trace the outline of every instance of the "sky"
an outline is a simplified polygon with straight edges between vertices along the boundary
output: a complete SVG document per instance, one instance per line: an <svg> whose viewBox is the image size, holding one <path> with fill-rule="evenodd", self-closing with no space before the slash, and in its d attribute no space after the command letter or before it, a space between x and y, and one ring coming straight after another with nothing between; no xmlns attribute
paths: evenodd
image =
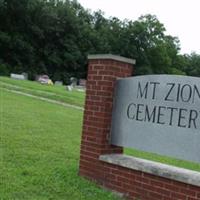
<svg viewBox="0 0 200 200"><path fill-rule="evenodd" d="M128 19L133 21L138 19L141 15L150 14L156 15L159 21L164 24L166 30L166 34L178 37L180 41L182 54L187 53L195 52L200 54L200 0L77 0L83 7L92 11L102 10L105 14L105 17L110 17L110 16L119 18L121 20Z"/></svg>

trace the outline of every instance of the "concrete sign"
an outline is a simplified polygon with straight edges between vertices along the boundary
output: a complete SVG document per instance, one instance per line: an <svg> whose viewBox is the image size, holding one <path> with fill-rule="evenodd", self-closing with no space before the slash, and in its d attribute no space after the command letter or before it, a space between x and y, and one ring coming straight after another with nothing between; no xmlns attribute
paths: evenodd
<svg viewBox="0 0 200 200"><path fill-rule="evenodd" d="M115 145L126 147L130 147L141 150L155 153L172 157L196 162L200 162L200 78L171 75L150 75L146 76L139 76L117 80L112 118L111 139L111 143Z"/></svg>

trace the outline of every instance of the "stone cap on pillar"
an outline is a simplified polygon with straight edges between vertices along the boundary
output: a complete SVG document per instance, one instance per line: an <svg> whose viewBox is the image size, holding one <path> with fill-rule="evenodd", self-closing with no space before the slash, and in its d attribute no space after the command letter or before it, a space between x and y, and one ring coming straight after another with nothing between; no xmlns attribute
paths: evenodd
<svg viewBox="0 0 200 200"><path fill-rule="evenodd" d="M109 54L96 54L92 55L88 55L88 59L90 60L103 59L114 60L130 64L135 64L136 62L136 60L120 56Z"/></svg>

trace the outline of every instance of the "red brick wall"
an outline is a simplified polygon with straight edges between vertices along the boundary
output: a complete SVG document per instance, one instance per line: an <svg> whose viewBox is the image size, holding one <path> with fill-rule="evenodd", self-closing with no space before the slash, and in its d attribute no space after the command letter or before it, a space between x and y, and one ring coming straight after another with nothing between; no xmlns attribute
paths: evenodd
<svg viewBox="0 0 200 200"><path fill-rule="evenodd" d="M108 140L110 132L112 111L113 95L116 78L128 77L132 75L133 66L130 64L110 59L89 59L88 71L86 97L83 125L79 174L96 182L110 189L123 193L127 198L141 200L200 200L200 188L190 185L155 176L148 174L99 161L99 156L103 154L122 153L124 149L109 144Z"/></svg>
<svg viewBox="0 0 200 200"><path fill-rule="evenodd" d="M101 167L99 164L99 167L103 169L105 173L104 176L104 182L103 186L104 186L113 190L121 192L127 197L131 199L138 200L200 200L200 188L196 186L191 185L182 183L168 179L152 175L138 171L133 170L106 163L101 163Z"/></svg>

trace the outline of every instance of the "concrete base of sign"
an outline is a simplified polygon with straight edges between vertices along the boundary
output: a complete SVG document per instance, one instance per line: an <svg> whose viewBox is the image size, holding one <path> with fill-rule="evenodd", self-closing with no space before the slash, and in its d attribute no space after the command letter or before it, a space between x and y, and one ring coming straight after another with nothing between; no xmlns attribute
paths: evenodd
<svg viewBox="0 0 200 200"><path fill-rule="evenodd" d="M111 154L107 155L101 155L99 158L100 160L108 163L113 164L127 168L136 170L151 174L162 177L170 179L189 184L197 186L200 186L200 172L184 169L168 165L155 162L129 156L121 154Z"/></svg>

